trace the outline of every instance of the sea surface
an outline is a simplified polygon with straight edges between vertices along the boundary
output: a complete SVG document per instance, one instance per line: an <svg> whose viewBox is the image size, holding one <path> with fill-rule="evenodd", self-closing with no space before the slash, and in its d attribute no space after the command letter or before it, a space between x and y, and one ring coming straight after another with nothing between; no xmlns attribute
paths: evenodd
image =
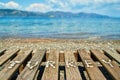
<svg viewBox="0 0 120 80"><path fill-rule="evenodd" d="M100 18L45 18L27 17L1 17L0 20L0 38L54 38L71 39L99 39L120 40L120 19L116 18L104 18L106 19Z"/></svg>

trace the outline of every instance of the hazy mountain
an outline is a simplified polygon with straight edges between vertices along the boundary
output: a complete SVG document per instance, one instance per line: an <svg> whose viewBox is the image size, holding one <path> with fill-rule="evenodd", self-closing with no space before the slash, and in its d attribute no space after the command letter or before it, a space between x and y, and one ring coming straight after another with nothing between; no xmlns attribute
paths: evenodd
<svg viewBox="0 0 120 80"><path fill-rule="evenodd" d="M67 12L57 11L52 11L44 13L38 12L31 12L18 10L12 9L0 9L0 17L36 17L49 18L49 17L52 18L70 18L74 17L87 18L109 18L109 16L103 15L92 13L82 13L84 12L76 13Z"/></svg>

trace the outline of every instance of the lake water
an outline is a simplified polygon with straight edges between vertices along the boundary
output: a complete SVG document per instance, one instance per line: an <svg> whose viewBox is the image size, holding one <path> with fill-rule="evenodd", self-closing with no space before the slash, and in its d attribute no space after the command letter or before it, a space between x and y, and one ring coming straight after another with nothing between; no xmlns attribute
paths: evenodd
<svg viewBox="0 0 120 80"><path fill-rule="evenodd" d="M111 18L107 19L97 18L66 18L68 19L62 18L29 18L13 17L15 18L7 17L4 17L0 18L0 38L58 38L75 39L85 39L94 38L109 39L113 39L120 40L120 19L115 19Z"/></svg>

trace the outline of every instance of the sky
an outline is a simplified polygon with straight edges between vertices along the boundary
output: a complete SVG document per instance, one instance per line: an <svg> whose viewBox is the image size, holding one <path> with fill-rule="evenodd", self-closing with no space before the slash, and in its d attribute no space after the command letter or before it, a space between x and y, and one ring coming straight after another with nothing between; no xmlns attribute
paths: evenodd
<svg viewBox="0 0 120 80"><path fill-rule="evenodd" d="M120 0L0 0L0 9L13 9L24 10L28 11L41 12L56 11L72 12L75 13L79 12L94 13L106 15L116 17L120 17Z"/></svg>

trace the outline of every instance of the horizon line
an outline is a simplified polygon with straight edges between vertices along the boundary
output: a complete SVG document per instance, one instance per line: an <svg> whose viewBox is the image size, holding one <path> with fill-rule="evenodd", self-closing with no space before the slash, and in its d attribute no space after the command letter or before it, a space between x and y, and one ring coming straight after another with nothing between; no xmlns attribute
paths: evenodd
<svg viewBox="0 0 120 80"><path fill-rule="evenodd" d="M105 16L112 18L120 18L120 16L116 17L118 16L112 16L105 14L101 14L93 12L83 12L85 11L79 12L81 11L77 12L67 11L55 10L48 11L44 12L36 11L32 11L19 9L15 9L5 8L0 8L0 10L14 10L23 11L36 13L42 13L55 12L62 12L75 14L82 13L91 14L95 14Z"/></svg>

